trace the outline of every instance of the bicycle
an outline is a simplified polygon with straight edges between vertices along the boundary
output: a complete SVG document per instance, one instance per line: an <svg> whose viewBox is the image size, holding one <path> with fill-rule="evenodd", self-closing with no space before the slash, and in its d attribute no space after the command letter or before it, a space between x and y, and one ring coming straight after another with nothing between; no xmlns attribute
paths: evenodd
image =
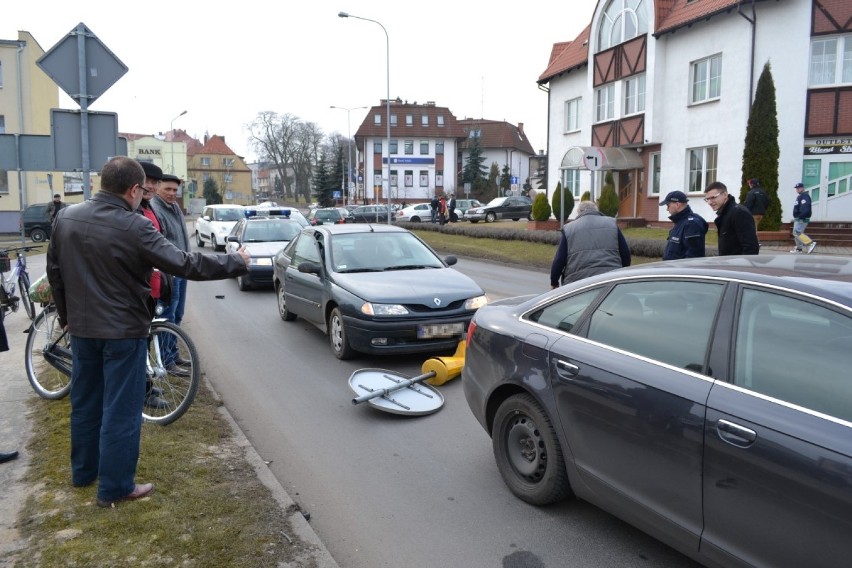
<svg viewBox="0 0 852 568"><path fill-rule="evenodd" d="M0 252L0 322L8 311L16 312L21 302L31 322L35 316L35 306L28 293L30 285L29 275L26 269L26 251L38 249L38 246L24 246L20 247L10 247ZM13 269L8 252L15 252L17 259ZM8 271L9 275L4 274Z"/></svg>
<svg viewBox="0 0 852 568"><path fill-rule="evenodd" d="M170 424L182 416L193 402L200 384L200 366L196 348L187 334L179 326L156 317L152 322L148 342L148 355L146 365L147 379L153 392L168 404L163 408L144 407L142 415L146 422L164 425ZM54 400L67 396L71 386L72 357L69 334L60 327L55 305L50 302L32 322L26 344L25 365L28 379L32 387L42 398ZM172 344L176 347L178 356L183 360L180 371L170 370L163 359L163 345Z"/></svg>

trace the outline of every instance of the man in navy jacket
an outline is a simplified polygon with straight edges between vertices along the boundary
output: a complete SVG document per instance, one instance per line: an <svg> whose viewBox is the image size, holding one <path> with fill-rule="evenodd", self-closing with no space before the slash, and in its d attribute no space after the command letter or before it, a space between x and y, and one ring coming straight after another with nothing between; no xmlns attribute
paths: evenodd
<svg viewBox="0 0 852 568"><path fill-rule="evenodd" d="M693 212L687 202L687 197L682 191L671 191L659 205L666 207L674 226L670 231L662 260L672 260L684 258L705 257L705 236L708 230L708 224L701 216Z"/></svg>

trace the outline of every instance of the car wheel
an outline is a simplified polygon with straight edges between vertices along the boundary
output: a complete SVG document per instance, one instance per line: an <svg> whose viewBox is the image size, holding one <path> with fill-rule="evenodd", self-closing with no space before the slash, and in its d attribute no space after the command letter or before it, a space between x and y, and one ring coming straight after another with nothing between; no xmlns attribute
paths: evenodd
<svg viewBox="0 0 852 568"><path fill-rule="evenodd" d="M37 242L44 242L47 238L47 232L40 228L36 228L31 231L30 237L32 241Z"/></svg>
<svg viewBox="0 0 852 568"><path fill-rule="evenodd" d="M250 290L251 286L248 280L245 276L241 275L237 277L237 281L240 291L245 291Z"/></svg>
<svg viewBox="0 0 852 568"><path fill-rule="evenodd" d="M211 244L211 248L215 251L219 250L219 247L216 240L215 234L211 233L210 240Z"/></svg>
<svg viewBox="0 0 852 568"><path fill-rule="evenodd" d="M285 321L293 321L297 319L297 314L291 312L286 308L285 287L279 284L276 284L276 290L278 309L281 319Z"/></svg>
<svg viewBox="0 0 852 568"><path fill-rule="evenodd" d="M520 394L509 397L501 404L495 415L492 431L492 445L498 468L510 491L524 501L534 505L544 505L565 499L572 494L561 449L552 423L541 405L530 394Z"/></svg>
<svg viewBox="0 0 852 568"><path fill-rule="evenodd" d="M512 218L512 221L516 222L519 221L519 218Z"/></svg>
<svg viewBox="0 0 852 568"><path fill-rule="evenodd" d="M414 216L410 218L410 222L417 222L417 223L421 222L421 221L420 217L416 216Z"/></svg>
<svg viewBox="0 0 852 568"><path fill-rule="evenodd" d="M496 220L496 215L494 212L491 212L487 213L485 218L486 222L495 222Z"/></svg>
<svg viewBox="0 0 852 568"><path fill-rule="evenodd" d="M205 244L201 238L200 234L197 230L196 233L196 245L200 248L204 248Z"/></svg>
<svg viewBox="0 0 852 568"><path fill-rule="evenodd" d="M342 360L349 359L354 355L354 351L349 344L342 316L339 308L334 308L329 316L328 325L328 333L331 347L335 357Z"/></svg>
<svg viewBox="0 0 852 568"><path fill-rule="evenodd" d="M479 222L477 221L479 220L474 219L470 219L470 222L474 224Z"/></svg>

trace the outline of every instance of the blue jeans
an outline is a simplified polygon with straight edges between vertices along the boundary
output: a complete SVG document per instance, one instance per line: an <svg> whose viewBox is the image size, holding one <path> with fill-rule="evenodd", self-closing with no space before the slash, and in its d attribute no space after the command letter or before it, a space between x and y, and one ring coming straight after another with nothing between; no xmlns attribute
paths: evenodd
<svg viewBox="0 0 852 568"><path fill-rule="evenodd" d="M165 307L161 317L177 325L181 324L185 309L186 297L187 279L174 277L172 287L170 304ZM167 367L172 365L178 355L174 341L174 337L170 334L161 339L161 350L163 354L163 360Z"/></svg>
<svg viewBox="0 0 852 568"><path fill-rule="evenodd" d="M98 479L98 498L102 500L117 500L130 494L135 489L135 476L139 454L146 372L147 338L123 339L96 339L71 336L71 343L73 364L70 395L72 416L70 420L72 481L75 486L86 486Z"/></svg>
<svg viewBox="0 0 852 568"><path fill-rule="evenodd" d="M809 245L812 241L812 239L804 233L804 232L809 222L799 219L794 219L793 230L793 234L796 248L801 250Z"/></svg>

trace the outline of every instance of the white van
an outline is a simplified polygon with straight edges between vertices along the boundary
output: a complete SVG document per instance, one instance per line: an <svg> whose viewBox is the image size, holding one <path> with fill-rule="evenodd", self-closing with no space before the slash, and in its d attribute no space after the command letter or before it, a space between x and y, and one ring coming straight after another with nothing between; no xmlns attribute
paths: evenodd
<svg viewBox="0 0 852 568"><path fill-rule="evenodd" d="M238 221L244 218L244 207L239 205L213 204L205 206L200 217L195 221L195 238L197 247L204 247L208 241L214 250L224 250L227 237Z"/></svg>

